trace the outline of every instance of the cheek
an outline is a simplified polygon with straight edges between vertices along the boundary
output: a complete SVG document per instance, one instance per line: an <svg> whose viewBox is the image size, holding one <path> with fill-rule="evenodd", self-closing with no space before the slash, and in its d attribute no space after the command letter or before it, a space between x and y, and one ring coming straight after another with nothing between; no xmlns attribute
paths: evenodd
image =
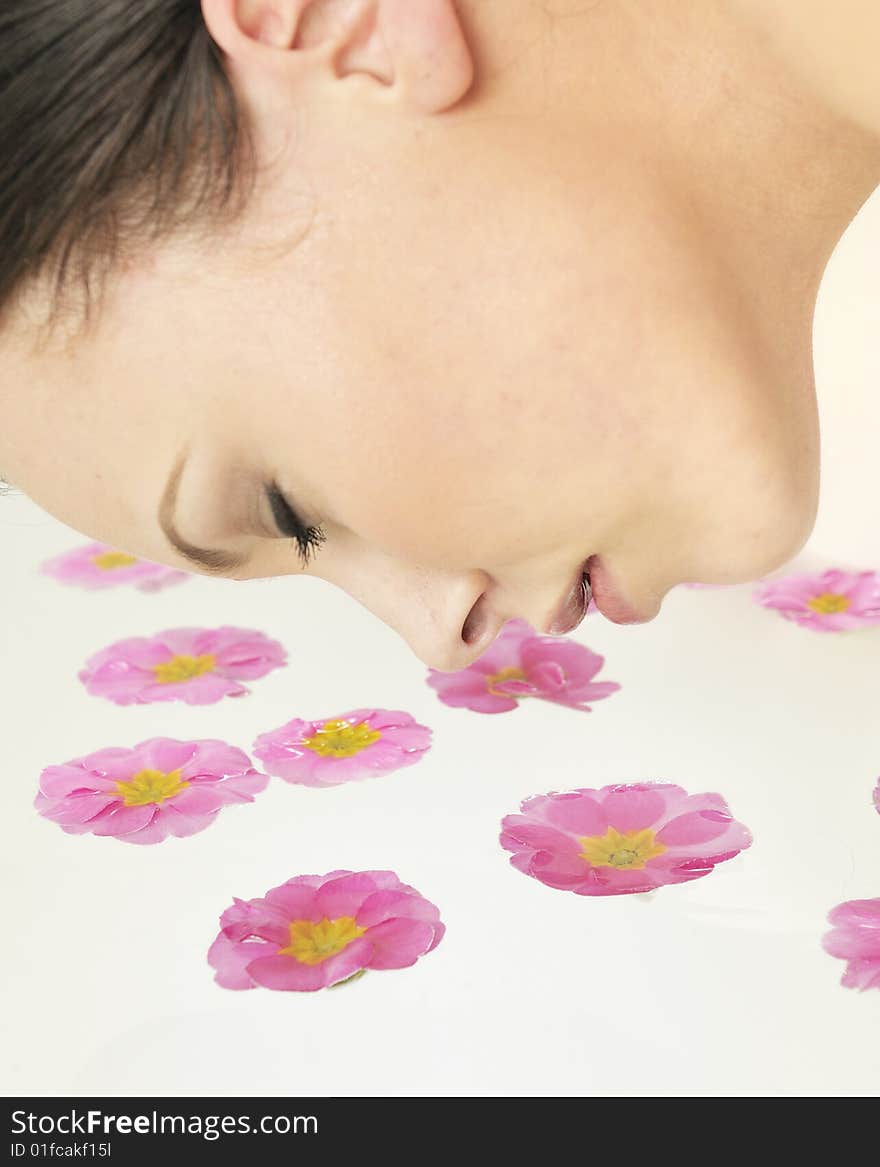
<svg viewBox="0 0 880 1167"><path fill-rule="evenodd" d="M584 441L572 440L570 428L514 412L471 401L466 409L441 398L442 409L430 401L384 417L362 418L355 436L343 426L332 444L322 437L309 454L311 480L326 484L326 512L333 522L347 528L363 540L407 560L450 570L478 568L492 570L571 545L578 532L587 537L585 519L592 507L585 501L598 495Z"/></svg>

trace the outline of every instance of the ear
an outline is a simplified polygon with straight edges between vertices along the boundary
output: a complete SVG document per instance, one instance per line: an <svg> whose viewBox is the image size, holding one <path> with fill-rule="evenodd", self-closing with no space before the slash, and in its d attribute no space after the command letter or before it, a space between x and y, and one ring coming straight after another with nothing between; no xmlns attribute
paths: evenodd
<svg viewBox="0 0 880 1167"><path fill-rule="evenodd" d="M316 82L334 85L356 77L363 92L423 113L441 112L458 102L472 86L475 65L453 0L201 0L202 14L210 36L225 55L239 82L265 92L266 87L305 88Z"/></svg>

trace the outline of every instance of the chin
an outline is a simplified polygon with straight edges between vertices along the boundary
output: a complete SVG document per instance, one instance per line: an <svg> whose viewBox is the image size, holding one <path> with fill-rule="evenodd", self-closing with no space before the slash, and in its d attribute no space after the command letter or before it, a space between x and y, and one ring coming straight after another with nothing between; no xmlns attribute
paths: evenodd
<svg viewBox="0 0 880 1167"><path fill-rule="evenodd" d="M710 584L729 585L753 582L781 569L802 550L814 529L816 513L815 508L800 501L796 506L774 509L757 499L752 502L761 520L738 525L732 517L726 522L717 519L710 548L706 547L701 564L690 568L688 579Z"/></svg>
<svg viewBox="0 0 880 1167"><path fill-rule="evenodd" d="M776 571L788 564L803 548L809 539L815 524L815 509L807 518L805 513L800 516L790 515L787 522L780 522L778 526L767 533L762 543L755 545L759 552L751 560L747 566L747 573L741 582L748 582L759 579Z"/></svg>

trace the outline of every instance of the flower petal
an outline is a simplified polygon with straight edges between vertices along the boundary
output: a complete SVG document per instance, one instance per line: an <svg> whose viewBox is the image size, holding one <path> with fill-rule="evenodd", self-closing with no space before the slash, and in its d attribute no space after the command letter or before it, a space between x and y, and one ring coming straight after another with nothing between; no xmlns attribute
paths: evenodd
<svg viewBox="0 0 880 1167"><path fill-rule="evenodd" d="M604 835L608 829L609 819L604 806L588 794L577 792L555 795L550 795L544 807L544 816L547 821L570 833L580 836Z"/></svg>
<svg viewBox="0 0 880 1167"><path fill-rule="evenodd" d="M247 971L248 964L259 957L266 945L252 942L237 943L230 941L221 931L210 947L208 953L208 961L215 970L215 981L224 988L236 990L254 989L255 983Z"/></svg>
<svg viewBox="0 0 880 1167"><path fill-rule="evenodd" d="M639 785L614 787L601 798L601 805L611 826L621 832L639 830L650 827L662 817L666 809L666 801L662 793L658 790Z"/></svg>
<svg viewBox="0 0 880 1167"><path fill-rule="evenodd" d="M95 823L91 831L96 835L105 836L123 836L139 830L151 822L155 815L157 808L153 803L143 806L120 806L110 814Z"/></svg>
<svg viewBox="0 0 880 1167"><path fill-rule="evenodd" d="M373 947L373 952L367 967L374 969L387 969L408 967L414 964L420 956L426 953L433 945L435 930L434 925L430 921L399 917L390 919L370 929L367 936Z"/></svg>
<svg viewBox="0 0 880 1167"><path fill-rule="evenodd" d="M247 971L256 983L266 988L284 991L315 991L347 978L366 966L372 954L372 943L364 936L353 941L341 952L315 965L304 964L289 956L275 955L260 958L250 963Z"/></svg>
<svg viewBox="0 0 880 1167"><path fill-rule="evenodd" d="M658 832L656 837L658 842L668 846L683 846L698 845L717 838L725 833L733 820L731 815L719 810L712 809L692 812L680 815L672 819Z"/></svg>

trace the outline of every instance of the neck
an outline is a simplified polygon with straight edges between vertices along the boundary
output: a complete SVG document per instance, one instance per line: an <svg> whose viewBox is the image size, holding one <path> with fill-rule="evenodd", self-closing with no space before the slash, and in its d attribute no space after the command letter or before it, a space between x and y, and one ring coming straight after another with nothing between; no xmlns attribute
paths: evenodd
<svg viewBox="0 0 880 1167"><path fill-rule="evenodd" d="M709 0L675 0L675 12L685 14L674 31L681 36L683 58L671 80L681 120L669 117L666 123L675 135L684 133L687 150L681 157L685 182L716 238L727 240L729 264L741 274L743 286L763 304L813 310L821 278L834 249L862 205L880 183L880 135L862 125L857 107L846 112L827 102L811 84L808 71L793 68L787 44L738 16L736 4L715 5ZM698 100L689 99L689 90L700 95Z"/></svg>
<svg viewBox="0 0 880 1167"><path fill-rule="evenodd" d="M631 156L634 174L648 157L676 192L684 223L694 233L705 262L720 265L739 288L745 311L752 312L784 360L785 336L800 353L811 334L816 297L827 262L846 228L880 181L880 123L873 130L864 109L829 100L776 22L751 0L620 0L587 4L580 0L554 0L553 6L528 0L459 0L466 20L478 29L483 47L482 73L508 99L555 101L583 123L590 151L599 158L610 141ZM815 75L827 78L827 69L819 65Z"/></svg>

